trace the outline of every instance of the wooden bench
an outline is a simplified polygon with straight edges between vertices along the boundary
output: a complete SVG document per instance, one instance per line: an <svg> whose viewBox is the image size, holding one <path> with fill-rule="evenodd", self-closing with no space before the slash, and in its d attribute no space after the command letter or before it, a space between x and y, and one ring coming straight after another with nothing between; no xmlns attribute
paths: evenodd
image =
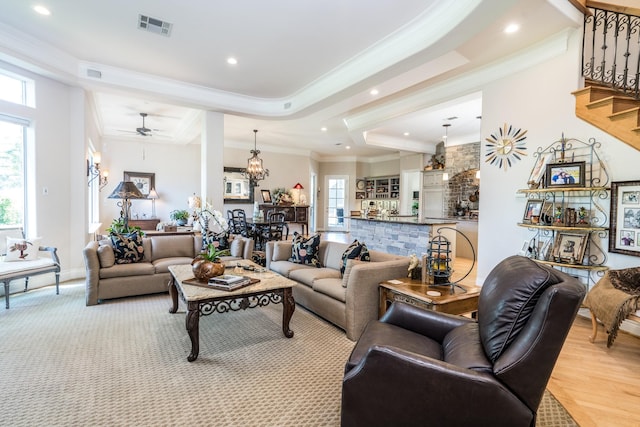
<svg viewBox="0 0 640 427"><path fill-rule="evenodd" d="M37 259L21 261L4 261L8 248L6 247L7 237L12 237L18 239L25 238L21 228L2 228L0 232L0 282L4 285L6 309L9 309L10 283L15 280L25 279L25 284L24 291L27 291L29 277L49 273L55 273L56 289L56 294L59 294L60 261L55 247L49 247L39 246Z"/></svg>

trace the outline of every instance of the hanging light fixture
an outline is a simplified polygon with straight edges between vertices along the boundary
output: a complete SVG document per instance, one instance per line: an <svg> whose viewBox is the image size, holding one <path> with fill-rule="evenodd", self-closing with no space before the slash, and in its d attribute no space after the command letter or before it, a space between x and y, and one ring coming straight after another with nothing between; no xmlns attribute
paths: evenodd
<svg viewBox="0 0 640 427"><path fill-rule="evenodd" d="M481 175L480 170L480 154L482 153L479 153L478 156L478 169L475 175L476 180L477 179L480 179ZM481 150L482 142L481 129L481 125L480 123L479 136L479 150ZM476 118L481 121L482 117L483 116L477 116Z"/></svg>
<svg viewBox="0 0 640 427"><path fill-rule="evenodd" d="M250 151L252 155L248 160L247 167L243 175L244 177L249 179L253 185L258 186L257 182L264 179L269 175L269 170L263 167L263 161L258 156L260 152L256 147L257 141L257 132L259 131L254 129L254 149Z"/></svg>
<svg viewBox="0 0 640 427"><path fill-rule="evenodd" d="M445 135L443 135L443 141L445 152L445 169L446 167L446 151L448 135L448 129L451 125L450 123L446 123L442 125L445 129ZM448 181L449 177L448 173L444 171L442 178L443 181Z"/></svg>

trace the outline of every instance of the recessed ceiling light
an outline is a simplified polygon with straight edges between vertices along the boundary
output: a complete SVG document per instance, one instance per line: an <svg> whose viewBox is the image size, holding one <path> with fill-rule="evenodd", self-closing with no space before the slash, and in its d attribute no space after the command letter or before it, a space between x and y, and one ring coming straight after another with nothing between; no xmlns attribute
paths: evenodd
<svg viewBox="0 0 640 427"><path fill-rule="evenodd" d="M326 127L322 127L320 130L323 132L326 132L327 130L327 128Z"/></svg>
<svg viewBox="0 0 640 427"><path fill-rule="evenodd" d="M504 30L505 33L509 34L517 32L519 29L519 25L515 23L510 23L512 24L507 25Z"/></svg>
<svg viewBox="0 0 640 427"><path fill-rule="evenodd" d="M377 89L373 89L370 91L370 95L374 96L379 94L379 91Z"/></svg>
<svg viewBox="0 0 640 427"><path fill-rule="evenodd" d="M348 150L351 148L348 144L345 148Z"/></svg>
<svg viewBox="0 0 640 427"><path fill-rule="evenodd" d="M51 13L49 9L48 10L45 6L39 5L37 5L33 7L33 10L39 14L47 16L51 15Z"/></svg>
<svg viewBox="0 0 640 427"><path fill-rule="evenodd" d="M408 136L411 134L408 132L404 132L403 136L404 134L404 136Z"/></svg>
<svg viewBox="0 0 640 427"><path fill-rule="evenodd" d="M236 65L237 63L237 59L233 57L229 57L227 60L227 63L231 65Z"/></svg>

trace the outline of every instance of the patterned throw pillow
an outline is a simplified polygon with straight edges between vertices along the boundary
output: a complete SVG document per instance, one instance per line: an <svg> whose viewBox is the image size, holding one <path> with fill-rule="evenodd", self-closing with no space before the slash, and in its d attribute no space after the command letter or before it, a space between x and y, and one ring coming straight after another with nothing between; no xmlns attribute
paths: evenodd
<svg viewBox="0 0 640 427"><path fill-rule="evenodd" d="M15 238L7 237L7 251L4 261L28 261L38 259L39 242L38 238L33 239Z"/></svg>
<svg viewBox="0 0 640 427"><path fill-rule="evenodd" d="M370 261L370 255L365 243L364 242L360 243L356 238L353 243L349 245L342 255L342 261L340 270L341 276L344 276L344 273L347 266L347 260L352 259L363 261Z"/></svg>
<svg viewBox="0 0 640 427"><path fill-rule="evenodd" d="M320 235L316 234L306 239L298 233L294 232L292 244L292 256L288 261L300 264L312 265L319 268L322 267L318 255L318 251L320 240Z"/></svg>
<svg viewBox="0 0 640 427"><path fill-rule="evenodd" d="M136 231L126 234L119 234L111 235L116 264L122 264L135 263L141 261L144 256L144 250L142 238L142 235Z"/></svg>

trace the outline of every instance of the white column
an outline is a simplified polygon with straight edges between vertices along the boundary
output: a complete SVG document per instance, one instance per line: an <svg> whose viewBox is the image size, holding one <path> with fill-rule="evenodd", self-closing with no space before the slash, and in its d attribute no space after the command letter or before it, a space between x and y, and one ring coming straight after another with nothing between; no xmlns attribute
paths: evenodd
<svg viewBox="0 0 640 427"><path fill-rule="evenodd" d="M203 201L208 200L212 203L213 208L222 212L224 200L223 193L224 143L224 114L205 110L203 119L201 141L201 197Z"/></svg>

